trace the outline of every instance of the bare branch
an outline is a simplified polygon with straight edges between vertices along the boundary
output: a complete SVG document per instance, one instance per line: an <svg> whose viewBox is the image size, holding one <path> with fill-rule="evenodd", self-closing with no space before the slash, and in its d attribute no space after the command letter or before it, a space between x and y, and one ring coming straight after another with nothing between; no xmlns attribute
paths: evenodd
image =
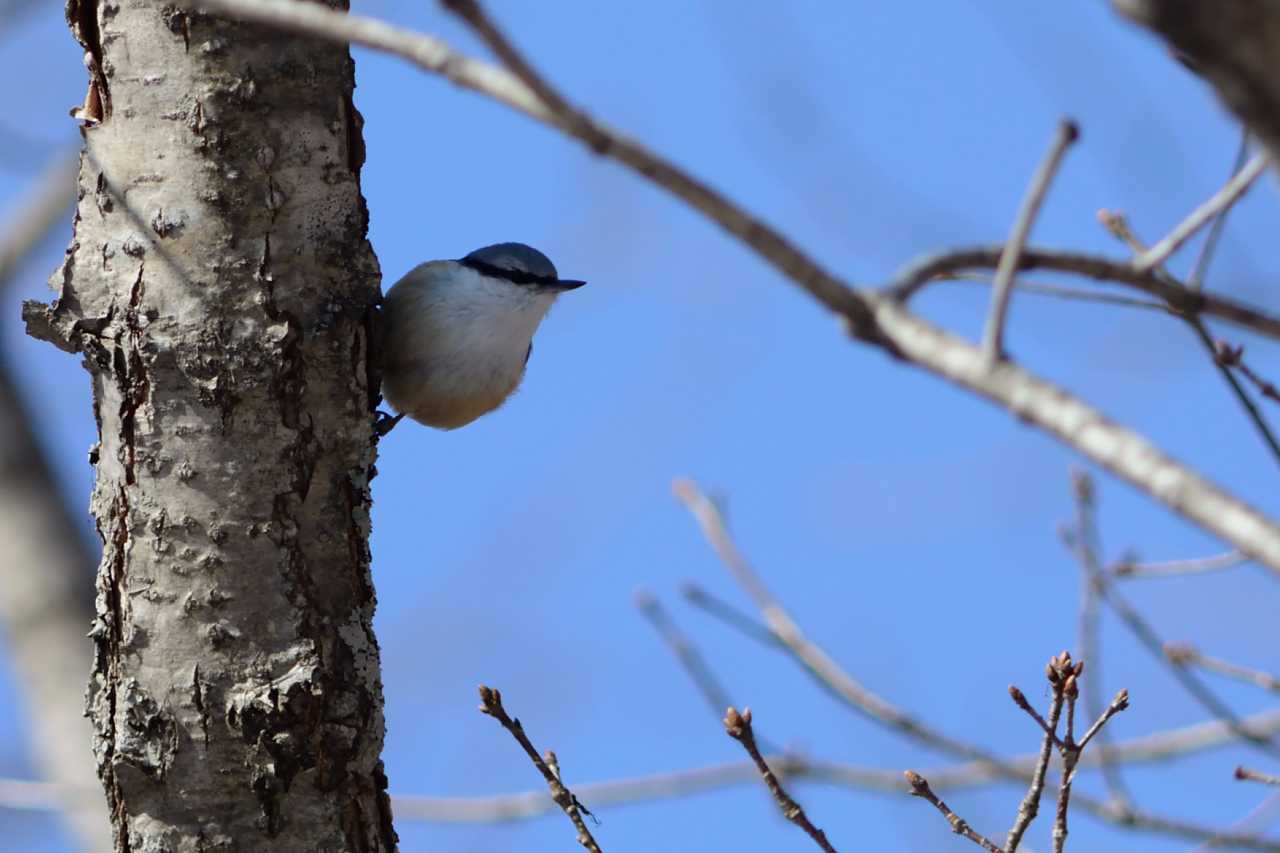
<svg viewBox="0 0 1280 853"><path fill-rule="evenodd" d="M634 778L576 785L580 797L602 806L683 796L757 780L754 763L740 762ZM397 818L451 822L469 822L522 819L546 814L557 807L541 790L525 793L469 798L431 797L403 795L393 798ZM1156 763L1233 743L1235 735L1223 721L1214 720L1124 741L1105 749L1111 761L1128 764ZM765 756L780 776L835 786L885 792L900 791L901 775L898 771L813 760L788 753ZM975 761L931 769L924 773L939 790L969 788L1007 779L1018 782L1031 780L1038 755L1018 755L1001 762L1018 772L1018 777L1003 775L988 762ZM1280 709L1245 718L1244 725L1262 736L1280 731ZM1077 769L1097 767L1102 749L1101 743L1082 756ZM1119 812L1113 810L1099 816L1108 819ZM4 804L3 785L0 779L0 804Z"/></svg>
<svg viewBox="0 0 1280 853"><path fill-rule="evenodd" d="M721 719L722 709L733 705L727 692L697 647L676 625L658 599L646 591L638 591L635 596L635 604L676 658L717 718ZM781 752L767 739L759 736L758 741L767 752Z"/></svg>
<svg viewBox="0 0 1280 853"><path fill-rule="evenodd" d="M1228 366L1223 357L1223 344L1214 341L1201 317L1183 314L1182 318L1191 328L1254 426L1278 462L1280 462L1280 444L1266 420L1253 400ZM1145 246L1136 236L1122 213L1103 211L1099 217L1108 229L1140 256L1146 256L1148 252ZM1187 289L1160 265L1150 269L1168 285L1181 289Z"/></svg>
<svg viewBox="0 0 1280 853"><path fill-rule="evenodd" d="M1072 120L1063 120L1059 124L1050 148L1033 176L996 269L989 311L983 337L983 350L988 360L994 362L1004 357L1004 333L1007 312L1020 257L1050 185L1069 146L1078 139L1079 129Z"/></svg>
<svg viewBox="0 0 1280 853"><path fill-rule="evenodd" d="M1081 566L1081 602L1079 618L1079 641L1082 660L1090 661L1092 676L1084 686L1086 711L1094 718L1103 713L1101 694L1102 680L1101 669L1101 642L1098 621L1098 606L1103 596L1101 563L1098 554L1100 548L1094 514L1094 490L1092 480L1081 471L1075 471L1072 478L1077 514L1075 528L1070 538L1070 544ZM1109 759L1109 752L1104 749L1100 754L1100 768L1110 796L1117 805L1127 807L1132 803L1118 766ZM1102 747L1111 746L1109 733L1103 736Z"/></svg>
<svg viewBox="0 0 1280 853"><path fill-rule="evenodd" d="M722 599L712 594L694 582L685 582L681 587L681 593L689 603L748 638L770 648L785 648L776 635L758 621Z"/></svg>
<svg viewBox="0 0 1280 853"><path fill-rule="evenodd" d="M910 793L928 801L941 813L951 826L953 832L971 841L991 853L1003 853L1002 849L989 839L971 828L969 824L961 818L943 801L934 794L926 778L914 771L908 770L903 773L911 787Z"/></svg>
<svg viewBox="0 0 1280 853"><path fill-rule="evenodd" d="M479 691L482 702L480 709L483 713L495 718L517 741L546 781L554 801L569 818L577 830L577 839L580 845L592 853L602 853L600 848L588 829L582 817L583 808L580 802L562 782L555 762L554 753L548 753L548 758L541 757L526 735L519 720L509 716L502 705L501 693L497 690L481 684Z"/></svg>
<svg viewBox="0 0 1280 853"><path fill-rule="evenodd" d="M1254 781L1273 786L1280 786L1280 776L1260 772L1252 770L1243 766L1237 766L1234 772L1234 776L1237 780Z"/></svg>
<svg viewBox="0 0 1280 853"><path fill-rule="evenodd" d="M727 530L719 510L690 480L681 479L673 482L673 490L698 522L704 534L735 580L753 600L773 635L784 645L788 652L818 684L851 707L886 726L951 754L979 760L999 761L992 753L956 739L930 728L868 689L846 672L820 648L807 639L798 625L771 594L737 548Z"/></svg>
<svg viewBox="0 0 1280 853"><path fill-rule="evenodd" d="M1079 742L1078 749L1082 751L1114 715L1128 708L1128 690L1122 689L1115 696L1107 707L1086 732Z"/></svg>
<svg viewBox="0 0 1280 853"><path fill-rule="evenodd" d="M673 490L686 503L720 557L740 585L754 598L770 629L786 650L823 688L859 712L926 745L974 760L971 772L986 772L1002 778L1029 782L1033 771L1025 762L1017 767L981 747L950 737L914 719L863 686L840 668L824 651L806 639L798 626L771 596L734 544L714 503L705 497L690 480L677 480ZM1187 822L1077 795L1073 801L1094 815L1124 827L1138 827L1188 838L1223 838L1220 832ZM1228 742L1243 730L1255 737L1268 737L1271 729L1243 725L1238 722L1212 724L1198 727L1191 740L1211 739L1216 743ZM1181 737L1148 740L1137 753L1152 758L1176 754L1187 748L1188 742Z"/></svg>
<svg viewBox="0 0 1280 853"><path fill-rule="evenodd" d="M1020 278L1015 280L1014 286L1017 291L1052 297L1063 300L1087 302L1156 311L1167 314L1177 314L1166 305L1157 301L1080 288L1076 288L1040 282L1033 282ZM940 280L960 283L977 284L985 286L991 283L991 275L976 273L958 273Z"/></svg>
<svg viewBox="0 0 1280 853"><path fill-rule="evenodd" d="M809 835L820 848L828 853L836 853L835 849L828 841L823 831L812 824L799 804L786 792L758 749L752 728L752 717L750 709L745 707L741 713L729 706L723 721L727 734L741 744L754 763L785 817Z"/></svg>
<svg viewBox="0 0 1280 853"><path fill-rule="evenodd" d="M1156 271L1139 272L1127 260L1115 260L1082 253L1027 247L1019 258L1019 270L1051 270L1073 274L1098 281L1122 285L1159 299L1180 315L1209 315L1275 339L1280 339L1280 318L1262 309L1222 296L1190 290L1168 280ZM1003 251L1000 244L957 248L928 254L913 261L899 271L885 290L890 296L905 301L931 282L947 279L967 270L992 269L998 264Z"/></svg>
<svg viewBox="0 0 1280 853"><path fill-rule="evenodd" d="M1270 161L1268 155L1261 153L1254 156L1243 169L1231 177L1225 186L1203 203L1167 235L1133 261L1135 268L1141 271L1149 271L1158 268L1192 236L1216 217L1232 207L1267 169Z"/></svg>
<svg viewBox="0 0 1280 853"><path fill-rule="evenodd" d="M1222 366L1237 369L1254 385L1263 396L1275 402L1280 403L1280 392L1273 383L1263 378L1251 369L1242 359L1245 348L1241 345L1233 346L1224 341L1219 340L1213 343L1216 360Z"/></svg>
<svg viewBox="0 0 1280 853"><path fill-rule="evenodd" d="M1117 578L1158 578L1215 572L1237 567L1249 563L1249 558L1235 550L1206 557L1167 561L1142 563L1126 560L1122 560L1109 568L1108 573Z"/></svg>
<svg viewBox="0 0 1280 853"><path fill-rule="evenodd" d="M1052 837L1054 853L1062 853L1068 833L1068 815L1072 786L1081 751L1074 739L1074 718L1076 702L1078 697L1078 682L1083 671L1084 661L1073 662L1069 653L1065 651L1051 659L1045 671L1056 702L1065 702L1067 714L1066 728L1060 742L1059 749L1063 764L1062 777L1059 786Z"/></svg>
<svg viewBox="0 0 1280 853"><path fill-rule="evenodd" d="M1027 829L1038 814L1040 800L1043 793L1048 766L1054 746L1059 743L1056 732L1062 705L1062 695L1060 691L1053 692L1048 722L1032 707L1018 688L1010 685L1009 692L1015 703L1038 723L1044 734L1041 748L1028 791L1021 803L1014 823L1006 837L1005 852L1012 853L1017 850Z"/></svg>
<svg viewBox="0 0 1280 853"><path fill-rule="evenodd" d="M1051 712L1052 723L1048 721L1030 704L1021 690L1014 685L1010 685L1008 692L1015 704L1032 718L1046 735L1050 737L1052 744L1058 744L1056 733L1057 719L1056 714Z"/></svg>
<svg viewBox="0 0 1280 853"><path fill-rule="evenodd" d="M1210 265L1215 255L1221 236L1224 231L1230 210L1228 207L1215 216L1187 281L1189 289L1198 290L1203 286ZM1237 174L1244 168L1250 148L1250 134L1247 128L1242 128L1240 140L1229 177Z"/></svg>
<svg viewBox="0 0 1280 853"><path fill-rule="evenodd" d="M1203 669L1250 684L1271 692L1280 693L1280 677L1201 654L1193 645L1182 643L1166 643L1163 650L1168 659L1180 665L1196 665Z"/></svg>
<svg viewBox="0 0 1280 853"><path fill-rule="evenodd" d="M1103 572L1097 559L1089 549L1082 550L1081 543L1096 541L1093 512L1094 490L1092 480L1086 472L1079 470L1073 476L1077 513L1076 531L1066 544L1076 553L1082 566L1104 602L1111 607L1121 621L1158 660L1168 660L1172 673L1188 693L1207 710L1227 723L1237 735L1248 743L1274 755L1280 754L1280 748L1272 738L1259 736L1245 727L1229 706L1183 665L1165 654L1166 645L1146 619L1116 590L1107 573Z"/></svg>

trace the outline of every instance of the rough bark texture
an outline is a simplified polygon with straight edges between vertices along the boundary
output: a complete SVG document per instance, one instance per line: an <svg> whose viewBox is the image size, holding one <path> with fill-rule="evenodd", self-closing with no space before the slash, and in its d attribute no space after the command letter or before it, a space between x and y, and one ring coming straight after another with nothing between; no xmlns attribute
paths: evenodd
<svg viewBox="0 0 1280 853"><path fill-rule="evenodd" d="M98 474L91 505L105 546L98 577L94 667L88 703L98 764L120 851L383 851L396 847L379 755L384 732L378 650L371 626L375 598L369 571L369 483L375 451L371 413L378 388L367 355L379 280L359 184L362 149L359 117L352 104L353 66L348 51L176 9L153 0L69 0L67 21L86 52L91 92L78 114L87 121L74 239L54 280L59 295L53 306L27 305L28 331L86 356L101 441L90 453Z"/></svg>

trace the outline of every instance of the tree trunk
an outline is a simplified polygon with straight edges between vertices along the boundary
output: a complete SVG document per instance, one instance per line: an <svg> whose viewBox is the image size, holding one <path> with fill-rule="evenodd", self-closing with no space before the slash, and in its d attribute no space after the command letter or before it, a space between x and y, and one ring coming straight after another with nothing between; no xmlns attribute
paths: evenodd
<svg viewBox="0 0 1280 853"><path fill-rule="evenodd" d="M29 332L85 356L99 429L92 509L105 546L97 584L94 667L88 702L99 772L113 819L116 851L384 851L396 846L379 754L384 732L378 649L371 626L375 598L369 570L369 485L376 448L371 415L379 385L367 352L380 283L358 179L363 156L359 117L352 104L353 65L346 48L307 42L181 10L155 0L69 0L67 21L86 51L91 93L76 114L86 122L74 238L55 281L60 294L52 306L26 305Z"/></svg>

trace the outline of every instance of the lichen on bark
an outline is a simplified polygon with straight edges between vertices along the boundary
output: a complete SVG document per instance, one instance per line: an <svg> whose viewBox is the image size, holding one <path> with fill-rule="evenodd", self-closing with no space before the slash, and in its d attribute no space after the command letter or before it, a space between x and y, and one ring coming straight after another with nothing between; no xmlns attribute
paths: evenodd
<svg viewBox="0 0 1280 853"><path fill-rule="evenodd" d="M85 123L74 237L54 281L56 301L24 306L29 332L85 357L99 432L91 506L103 541L88 709L95 731L94 749L115 825L117 850L383 851L396 847L380 759L383 719L369 547L369 485L376 449L372 420L378 385L368 348L380 283L358 179L363 153L349 52L145 0L69 0L67 19L85 49L95 116L80 114Z"/></svg>

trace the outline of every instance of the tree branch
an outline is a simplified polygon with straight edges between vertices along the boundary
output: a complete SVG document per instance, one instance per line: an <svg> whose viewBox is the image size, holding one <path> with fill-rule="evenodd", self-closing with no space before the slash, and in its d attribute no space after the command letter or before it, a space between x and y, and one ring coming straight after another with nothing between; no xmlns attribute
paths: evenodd
<svg viewBox="0 0 1280 853"><path fill-rule="evenodd" d="M1079 129L1073 121L1065 120L1060 122L1049 150L1034 174L995 272L989 312L983 336L983 350L988 360L994 362L1004 357L1004 333L1007 312L1020 257L1050 185L1069 146L1078 139Z"/></svg>
<svg viewBox="0 0 1280 853"><path fill-rule="evenodd" d="M1086 547L1083 551L1081 543L1095 541L1093 505L1095 492L1091 479L1085 471L1076 471L1073 478L1077 515L1076 527L1067 544L1077 556L1102 600L1111 608L1123 623L1157 660L1167 661L1175 678L1201 706L1228 724L1242 740L1272 755L1280 755L1280 746L1270 737L1261 737L1245 728L1234 711L1205 684L1180 662L1165 655L1166 645L1151 625L1114 587L1108 575L1101 570L1099 562Z"/></svg>
<svg viewBox="0 0 1280 853"><path fill-rule="evenodd" d="M1047 772L1054 746L1058 743L1056 732L1062 707L1062 694L1055 691L1052 696L1049 717L1047 721L1033 708L1019 689L1011 684L1009 692L1016 705L1026 712L1042 729L1044 737L1028 791L1020 805L1015 821L1006 837L1005 850L1009 853L1016 851L1024 834L1037 815Z"/></svg>
<svg viewBox="0 0 1280 853"><path fill-rule="evenodd" d="M1280 677L1258 670L1234 664L1224 660L1203 655L1193 645L1181 643L1166 643L1163 650L1168 659L1180 665L1192 664L1209 671L1250 684L1273 693L1280 693Z"/></svg>
<svg viewBox="0 0 1280 853"><path fill-rule="evenodd" d="M828 841L823 831L812 824L800 805L788 794L758 749L752 727L752 715L750 709L745 707L741 713L729 706L723 721L727 734L741 744L750 757L786 819L793 823L811 837L818 846L827 853L836 853L835 849Z"/></svg>
<svg viewBox="0 0 1280 853"><path fill-rule="evenodd" d="M991 853L1004 853L1003 849L974 829L933 792L927 779L915 771L907 770L904 774L911 788L910 793L929 802L941 813L951 826L952 832L971 841Z"/></svg>
<svg viewBox="0 0 1280 853"><path fill-rule="evenodd" d="M1193 211L1166 236L1134 259L1133 266L1140 271L1150 271L1158 268L1199 230L1237 203L1269 165L1269 158L1265 153L1257 154L1217 192Z"/></svg>
<svg viewBox="0 0 1280 853"><path fill-rule="evenodd" d="M1207 557L1143 563L1127 559L1114 564L1107 572L1118 578L1157 578L1209 573L1233 568L1249 563L1248 558L1236 550Z"/></svg>
<svg viewBox="0 0 1280 853"><path fill-rule="evenodd" d="M1069 273L1098 281L1121 285L1159 299L1181 315L1209 315L1280 341L1280 317L1228 297L1192 290L1168 281L1156 271L1139 272L1127 261L1068 251L1029 247L1020 255L1019 270L1043 269ZM886 288L886 294L904 302L930 283L952 277L957 273L977 269L995 269L1004 248L998 245L960 247L925 255L912 261L900 270Z"/></svg>
<svg viewBox="0 0 1280 853"><path fill-rule="evenodd" d="M549 752L545 758L539 754L525 733L519 720L509 716L503 706L500 691L481 684L479 691L482 703L479 710L494 718L508 731L524 750L548 784L552 799L569 818L577 830L577 839L580 845L592 853L602 853L600 848L588 829L582 817L583 807L576 797L561 781L554 753Z"/></svg>
<svg viewBox="0 0 1280 853"><path fill-rule="evenodd" d="M1280 786L1280 776L1264 773L1247 768L1243 766L1238 766L1234 772L1234 777L1238 780L1259 782L1263 784L1274 786Z"/></svg>

